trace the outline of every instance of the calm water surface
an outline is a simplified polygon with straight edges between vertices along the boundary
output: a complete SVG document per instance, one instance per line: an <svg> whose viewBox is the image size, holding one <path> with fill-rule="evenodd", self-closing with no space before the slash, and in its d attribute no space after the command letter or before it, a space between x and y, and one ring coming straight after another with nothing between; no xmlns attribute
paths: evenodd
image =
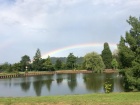
<svg viewBox="0 0 140 105"><path fill-rule="evenodd" d="M13 97L32 96L40 96L57 95L76 94L98 93L105 93L104 84L107 80L111 85L111 92L123 92L124 90L122 84L123 84L122 79L122 77L118 76L119 75L115 73L109 74L104 74L106 73L100 74L83 74L79 73L81 74L57 74L41 76L37 76L20 78L4 79L0 79L0 96L7 97L11 96Z"/></svg>

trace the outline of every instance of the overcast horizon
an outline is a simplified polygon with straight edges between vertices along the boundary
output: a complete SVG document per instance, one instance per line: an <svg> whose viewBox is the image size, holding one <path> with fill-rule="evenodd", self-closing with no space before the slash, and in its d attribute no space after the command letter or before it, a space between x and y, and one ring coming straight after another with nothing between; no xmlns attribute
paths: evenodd
<svg viewBox="0 0 140 105"><path fill-rule="evenodd" d="M0 48L0 63L8 62L11 63L15 63L20 61L22 56L27 55L31 57L31 61L38 47L41 51L42 55L55 51L51 56L56 56L60 57L66 56L70 53L73 52L75 56L83 56L87 53L93 51L100 53L103 49L103 46L97 46L99 47L92 46L88 46L78 47L73 49L68 46L77 46L84 45L90 43L98 43L102 44L107 41L110 44L118 44L120 40L120 35L124 36L126 31L129 31L130 27L126 20L128 20L130 15L138 18L140 15L139 11L140 9L140 0L80 0L0 0L0 43L1 41ZM64 49L59 51L59 53L55 50ZM111 47L112 52L115 47Z"/></svg>

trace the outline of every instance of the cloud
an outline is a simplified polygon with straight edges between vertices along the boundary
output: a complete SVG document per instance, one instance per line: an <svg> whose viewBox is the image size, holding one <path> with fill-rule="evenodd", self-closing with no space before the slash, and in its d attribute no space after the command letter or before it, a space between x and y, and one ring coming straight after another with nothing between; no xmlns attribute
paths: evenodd
<svg viewBox="0 0 140 105"><path fill-rule="evenodd" d="M78 44L89 43L102 43L106 42L113 43L119 43L120 35L124 35L126 30L129 30L130 26L126 22L126 20L130 15L138 17L140 8L140 0L126 0L128 1L122 0L84 0L0 0L0 38L1 44L0 49L3 50L0 54L1 58L0 57L0 62L4 62L7 61L11 62L15 62L19 61L21 57L25 54L29 55L32 58L34 55L37 48L41 49L42 53L51 52L49 51L69 46Z"/></svg>

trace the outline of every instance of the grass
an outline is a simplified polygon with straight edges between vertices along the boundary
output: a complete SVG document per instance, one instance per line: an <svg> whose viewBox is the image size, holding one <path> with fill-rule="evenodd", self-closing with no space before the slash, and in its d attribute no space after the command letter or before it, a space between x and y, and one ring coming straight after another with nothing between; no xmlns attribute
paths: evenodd
<svg viewBox="0 0 140 105"><path fill-rule="evenodd" d="M118 93L102 94L93 94L77 95L72 95L56 96L49 96L33 97L18 97L14 98L10 97L5 98L3 97L0 98L0 105L140 105L140 92L133 92L127 93L123 92L125 93Z"/></svg>
<svg viewBox="0 0 140 105"><path fill-rule="evenodd" d="M81 72L81 73L85 71L86 73L86 71L90 73L92 71L84 70L57 70L54 72L60 73L72 73ZM1 71L0 76L11 75L21 74L25 74L25 72L12 72L10 73L6 72L2 72ZM28 74L33 73L52 73L49 71L28 71ZM118 72L118 70L106 69L103 71L106 73L111 73ZM51 71L53 72L55 71Z"/></svg>

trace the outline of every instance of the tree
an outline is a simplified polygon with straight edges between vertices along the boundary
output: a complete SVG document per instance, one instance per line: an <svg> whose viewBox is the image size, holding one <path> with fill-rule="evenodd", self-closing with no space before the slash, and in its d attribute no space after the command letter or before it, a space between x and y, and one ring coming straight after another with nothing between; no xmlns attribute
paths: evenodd
<svg viewBox="0 0 140 105"><path fill-rule="evenodd" d="M140 20L139 20L135 17L130 16L129 20L126 21L132 26L131 27L130 31L125 33L125 38L123 37L121 37L120 42L118 46L119 52L119 59L122 65L122 66L124 73L124 85L126 89L133 90L140 90Z"/></svg>
<svg viewBox="0 0 140 105"><path fill-rule="evenodd" d="M111 67L112 55L111 51L107 42L104 43L104 48L101 55L104 63L106 67L106 69L110 69Z"/></svg>
<svg viewBox="0 0 140 105"><path fill-rule="evenodd" d="M0 66L1 70L0 71L7 72L12 72L12 65L7 62L3 63L5 64L0 65L1 67Z"/></svg>
<svg viewBox="0 0 140 105"><path fill-rule="evenodd" d="M74 69L74 68L76 64L76 57L72 54L74 53L70 53L67 58L67 62L66 62L68 69Z"/></svg>
<svg viewBox="0 0 140 105"><path fill-rule="evenodd" d="M57 59L55 64L55 68L58 70L62 68L62 61L58 59Z"/></svg>
<svg viewBox="0 0 140 105"><path fill-rule="evenodd" d="M62 70L66 70L67 68L67 67L66 63L62 63Z"/></svg>
<svg viewBox="0 0 140 105"><path fill-rule="evenodd" d="M30 63L31 61L29 56L28 55L24 55L21 59L20 64L22 72L23 71L24 71L29 68Z"/></svg>
<svg viewBox="0 0 140 105"><path fill-rule="evenodd" d="M37 71L40 71L42 68L42 64L41 59L42 61L40 49L37 49L37 50L33 59L33 69Z"/></svg>
<svg viewBox="0 0 140 105"><path fill-rule="evenodd" d="M21 70L21 63L16 63L12 65L12 68L14 72L22 71Z"/></svg>
<svg viewBox="0 0 140 105"><path fill-rule="evenodd" d="M76 64L77 67L75 67L79 70L85 69L83 67L84 57L77 57L77 63L76 61L77 66Z"/></svg>
<svg viewBox="0 0 140 105"><path fill-rule="evenodd" d="M99 73L103 71L105 67L104 63L101 56L95 52L91 52L93 53L89 53L84 56L84 64L86 69L94 71Z"/></svg>
<svg viewBox="0 0 140 105"><path fill-rule="evenodd" d="M118 67L118 63L116 59L114 58L111 63L111 64L113 68L113 69L117 69Z"/></svg>
<svg viewBox="0 0 140 105"><path fill-rule="evenodd" d="M45 70L50 71L54 71L54 67L51 62L50 56L48 56L48 57L45 61L43 65L44 69Z"/></svg>
<svg viewBox="0 0 140 105"><path fill-rule="evenodd" d="M115 58L118 64L118 67L116 68L122 68L120 67L121 65L120 66L121 62L119 60L119 58L118 49L115 49L112 54L112 57L114 60ZM111 62L111 64L112 64L112 63Z"/></svg>
<svg viewBox="0 0 140 105"><path fill-rule="evenodd" d="M121 36L120 43L118 45L119 53L118 54L120 63L120 67L123 68L127 68L132 67L132 62L135 57L134 52L128 47L130 46L126 46L126 42L124 38Z"/></svg>

